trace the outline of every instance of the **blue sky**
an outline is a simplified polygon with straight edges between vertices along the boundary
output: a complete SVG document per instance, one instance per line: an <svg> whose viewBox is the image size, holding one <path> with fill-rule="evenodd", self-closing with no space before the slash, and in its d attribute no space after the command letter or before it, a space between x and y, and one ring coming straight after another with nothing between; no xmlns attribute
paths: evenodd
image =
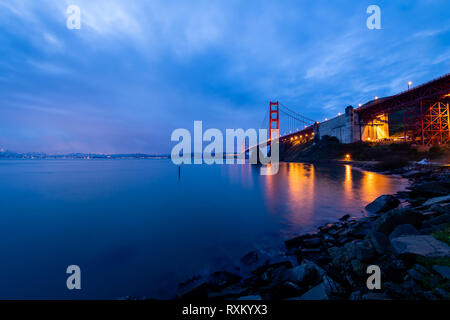
<svg viewBox="0 0 450 320"><path fill-rule="evenodd" d="M259 128L270 100L278 100L308 117L317 120L334 116L350 104L356 106L378 96L390 95L405 89L408 81L419 84L450 72L450 4L449 0L395 1L286 1L220 0L198 1L130 0L124 1L102 0L0 0L0 148L21 152L38 151L53 153L83 152L114 153L124 152L169 153L172 146L170 135L175 128L192 128L194 120L202 120L204 128ZM71 3L81 7L81 30L66 29L66 9ZM367 8L371 3L381 7L381 30L370 30L366 28Z"/></svg>

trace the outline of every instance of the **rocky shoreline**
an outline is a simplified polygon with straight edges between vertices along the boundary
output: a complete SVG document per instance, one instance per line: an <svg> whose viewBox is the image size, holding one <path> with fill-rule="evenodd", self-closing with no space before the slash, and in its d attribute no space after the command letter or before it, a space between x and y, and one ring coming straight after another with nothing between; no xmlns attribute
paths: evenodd
<svg viewBox="0 0 450 320"><path fill-rule="evenodd" d="M217 271L206 277L195 277L179 285L178 300L224 300L228 299L251 300L269 299L274 300L387 300L395 299L432 300L450 299L450 173L449 167L416 166L394 170L391 174L399 174L412 181L407 191L400 192L395 195L383 195L367 206L366 210L372 214L358 219L345 215L336 222L319 227L316 232L302 235L285 241L285 247L274 254L263 251L251 251L241 258L238 269L231 271ZM371 265L377 265L381 271L381 288L369 290L367 286L368 273L367 268ZM374 169L367 166L363 169Z"/></svg>

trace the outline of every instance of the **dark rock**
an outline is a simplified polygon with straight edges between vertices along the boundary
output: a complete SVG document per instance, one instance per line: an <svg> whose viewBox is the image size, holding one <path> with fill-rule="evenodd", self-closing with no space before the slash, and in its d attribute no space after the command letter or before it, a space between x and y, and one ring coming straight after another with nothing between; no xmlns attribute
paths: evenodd
<svg viewBox="0 0 450 320"><path fill-rule="evenodd" d="M321 253L321 249L317 248L312 248L310 249L303 249L300 251L301 255L305 255L306 256L315 254L319 254Z"/></svg>
<svg viewBox="0 0 450 320"><path fill-rule="evenodd" d="M419 283L422 283L423 279L424 279L425 275L414 268L409 270L408 269L407 273L412 279Z"/></svg>
<svg viewBox="0 0 450 320"><path fill-rule="evenodd" d="M300 297L300 300L327 300L330 298L329 297L326 291L326 288L323 282L308 291Z"/></svg>
<svg viewBox="0 0 450 320"><path fill-rule="evenodd" d="M298 296L304 293L306 291L296 284L288 281L281 283L281 287L278 293L279 296L284 297L289 297Z"/></svg>
<svg viewBox="0 0 450 320"><path fill-rule="evenodd" d="M315 248L319 247L321 243L321 239L319 238L309 238L311 239L307 239L303 240L302 245L302 247L307 248Z"/></svg>
<svg viewBox="0 0 450 320"><path fill-rule="evenodd" d="M288 269L293 267L292 263L290 261L286 260L286 261L277 262L272 264L265 265L258 268L253 271L254 274L260 275L268 271L269 271L280 268L284 268Z"/></svg>
<svg viewBox="0 0 450 320"><path fill-rule="evenodd" d="M450 280L450 267L447 266L435 265L431 268L436 272L443 278L447 280Z"/></svg>
<svg viewBox="0 0 450 320"><path fill-rule="evenodd" d="M391 195L382 195L375 200L371 203L366 206L365 208L368 212L375 213L381 213L396 208L400 203L400 201L393 196Z"/></svg>
<svg viewBox="0 0 450 320"><path fill-rule="evenodd" d="M410 255L423 256L428 258L445 257L450 257L450 249L448 245L442 242L437 240L431 236L421 235L414 235L412 236L404 236L392 239L391 244L396 254L401 256L404 255Z"/></svg>
<svg viewBox="0 0 450 320"><path fill-rule="evenodd" d="M403 282L401 285L401 287L405 290L407 299L416 299L416 300L422 296L422 289L418 286L416 282L412 280L410 280Z"/></svg>
<svg viewBox="0 0 450 320"><path fill-rule="evenodd" d="M332 247L328 249L328 252L330 255L331 256L333 265L340 267L346 263L348 259L347 260L346 253L346 249L343 247Z"/></svg>
<svg viewBox="0 0 450 320"><path fill-rule="evenodd" d="M353 292L352 292L349 298L349 300L355 301L356 300L362 300L362 295L361 291L355 291Z"/></svg>
<svg viewBox="0 0 450 320"><path fill-rule="evenodd" d="M351 215L347 214L338 219L341 221L345 221L349 219L351 217L349 216Z"/></svg>
<svg viewBox="0 0 450 320"><path fill-rule="evenodd" d="M405 178L413 178L418 177L423 175L424 173L418 170L412 170L407 172L402 175Z"/></svg>
<svg viewBox="0 0 450 320"><path fill-rule="evenodd" d="M212 274L211 274L207 282L208 288L215 291L218 291L224 288L240 281L241 277L232 273L225 271L219 271Z"/></svg>
<svg viewBox="0 0 450 320"><path fill-rule="evenodd" d="M438 213L443 214L449 215L450 213L450 207L447 205L435 204L431 206L430 209ZM447 221L448 223L448 219L447 217Z"/></svg>
<svg viewBox="0 0 450 320"><path fill-rule="evenodd" d="M339 243L337 244L343 245L351 241L352 241L352 239L348 237L341 237L343 238L339 238L337 242Z"/></svg>
<svg viewBox="0 0 450 320"><path fill-rule="evenodd" d="M383 254L390 250L390 244L389 239L388 239L384 233L374 231L374 232L369 233L368 238L368 239L371 243L377 252L379 254Z"/></svg>
<svg viewBox="0 0 450 320"><path fill-rule="evenodd" d="M384 214L376 220L373 227L374 231L382 232L388 236L398 225L405 224L410 224L416 227L420 227L421 223L421 214L417 211L413 209L407 208L402 208L398 209L394 209Z"/></svg>
<svg viewBox="0 0 450 320"><path fill-rule="evenodd" d="M364 276L366 273L367 266L363 263L360 261L356 259L353 259L351 262L351 264L353 272L359 276Z"/></svg>
<svg viewBox="0 0 450 320"><path fill-rule="evenodd" d="M380 268L385 278L395 282L399 282L403 281L404 276L406 272L406 265L402 260L398 259L394 256L390 255L386 255L378 259L377 264Z"/></svg>
<svg viewBox="0 0 450 320"><path fill-rule="evenodd" d="M408 290L407 290L401 286L396 283L392 282L385 282L383 288L384 286L384 292L390 297L394 299L405 299L409 294Z"/></svg>
<svg viewBox="0 0 450 320"><path fill-rule="evenodd" d="M306 290L294 283L287 281L280 282L272 281L265 287L260 289L260 292L265 299L275 300L288 298L295 296L299 296L305 292Z"/></svg>
<svg viewBox="0 0 450 320"><path fill-rule="evenodd" d="M361 242L356 242L347 244L346 246L350 257L355 258L362 261L369 261L374 257L375 253L373 248L368 241L359 241Z"/></svg>
<svg viewBox="0 0 450 320"><path fill-rule="evenodd" d="M417 229L413 226L410 224L400 224L402 225L398 225L389 236L389 239L392 239L400 236L411 235L418 235L419 233Z"/></svg>
<svg viewBox="0 0 450 320"><path fill-rule="evenodd" d="M382 293L368 292L370 293L367 293L362 296L362 300L391 300L386 294Z"/></svg>
<svg viewBox="0 0 450 320"><path fill-rule="evenodd" d="M203 300L208 298L208 290L206 282L202 281L201 277L195 277L179 285L179 289L177 295L180 299L185 300Z"/></svg>
<svg viewBox="0 0 450 320"><path fill-rule="evenodd" d="M357 241L348 243L343 247L334 247L327 249L332 259L333 265L337 267L342 267L349 264L351 260L355 259L367 262L373 259L375 255L375 251L371 245L368 241Z"/></svg>
<svg viewBox="0 0 450 320"><path fill-rule="evenodd" d="M423 205L426 206L437 204L441 203L450 202L450 195L445 195L447 196L444 196L432 198L426 201Z"/></svg>
<svg viewBox="0 0 450 320"><path fill-rule="evenodd" d="M305 286L313 284L317 282L319 278L319 273L315 265L306 260L305 262L298 266L290 269L285 272L283 276L283 280L288 281Z"/></svg>
<svg viewBox="0 0 450 320"><path fill-rule="evenodd" d="M259 259L259 255L257 251L252 251L250 252L249 252L240 259L241 263L242 263L245 265L251 265L257 263Z"/></svg>
<svg viewBox="0 0 450 320"><path fill-rule="evenodd" d="M323 274L322 278L322 282L326 292L328 296L339 296L345 294L345 291L341 285L332 279L332 278L325 274Z"/></svg>
<svg viewBox="0 0 450 320"><path fill-rule="evenodd" d="M424 228L433 226L434 225L439 225L447 223L450 223L450 214L444 214L430 219L424 222Z"/></svg>
<svg viewBox="0 0 450 320"><path fill-rule="evenodd" d="M245 296L237 298L237 300L247 300L251 301L262 300L262 297L258 295L247 295L249 296Z"/></svg>
<svg viewBox="0 0 450 320"><path fill-rule="evenodd" d="M328 254L324 253L322 254L321 254L316 257L315 257L314 261L320 265L326 265L331 262L331 258Z"/></svg>
<svg viewBox="0 0 450 320"><path fill-rule="evenodd" d="M444 299L449 299L450 297L448 292L441 288L438 288L434 289L434 290L436 294L437 294L439 298Z"/></svg>
<svg viewBox="0 0 450 320"><path fill-rule="evenodd" d="M437 196L445 196L450 194L450 182L442 181L434 181L432 182L426 182L419 184L417 184L409 188L411 191L411 195L414 196L432 196L430 197Z"/></svg>
<svg viewBox="0 0 450 320"><path fill-rule="evenodd" d="M432 300L430 301L436 300L440 300L430 291L425 291L427 292L423 292L423 296L425 299L426 300Z"/></svg>
<svg viewBox="0 0 450 320"><path fill-rule="evenodd" d="M325 233L331 231L331 230L336 228L336 226L337 225L329 223L331 224L329 224L325 225L318 228L321 232Z"/></svg>
<svg viewBox="0 0 450 320"><path fill-rule="evenodd" d="M221 300L228 299L234 299L242 296L248 294L249 290L249 287L248 287L243 284L237 283L239 284L232 285L223 289L224 290L216 291L208 291L208 298L211 299Z"/></svg>
<svg viewBox="0 0 450 320"><path fill-rule="evenodd" d="M285 243L285 244L287 248L291 248L300 246L305 239L308 239L312 237L313 236L309 234L305 234L305 235L298 236L294 238L286 240Z"/></svg>
<svg viewBox="0 0 450 320"><path fill-rule="evenodd" d="M430 235L434 232L434 228L432 227L426 227L426 226L421 228L419 234L422 235Z"/></svg>

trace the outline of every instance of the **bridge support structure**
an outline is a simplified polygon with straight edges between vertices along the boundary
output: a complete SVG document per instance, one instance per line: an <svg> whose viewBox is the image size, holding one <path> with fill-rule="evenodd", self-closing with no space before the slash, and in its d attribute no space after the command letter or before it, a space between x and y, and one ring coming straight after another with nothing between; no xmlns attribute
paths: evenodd
<svg viewBox="0 0 450 320"><path fill-rule="evenodd" d="M270 101L269 110L270 119L269 120L269 139L271 140L278 139L279 137L279 103Z"/></svg>

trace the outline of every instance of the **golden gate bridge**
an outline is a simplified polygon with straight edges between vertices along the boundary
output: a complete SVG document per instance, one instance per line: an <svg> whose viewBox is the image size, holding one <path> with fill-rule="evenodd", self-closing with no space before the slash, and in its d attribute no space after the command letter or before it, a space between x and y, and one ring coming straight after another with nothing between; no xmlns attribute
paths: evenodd
<svg viewBox="0 0 450 320"><path fill-rule="evenodd" d="M401 113L403 129L403 135L400 141L426 146L437 144L444 144L450 142L450 115L449 111L450 93L450 73L410 89L408 82L408 90L399 93L388 97L376 98L357 108L350 106L346 107L345 112L334 118L328 119L322 122L318 122L300 114L278 101L270 101L269 108L260 127L269 129L269 139L268 144L275 139L279 139L280 143L290 144L307 143L315 138L319 139L325 135L337 137L342 143L351 143L359 141L379 142L389 140L389 116L395 113ZM257 146L244 148L246 152Z"/></svg>

